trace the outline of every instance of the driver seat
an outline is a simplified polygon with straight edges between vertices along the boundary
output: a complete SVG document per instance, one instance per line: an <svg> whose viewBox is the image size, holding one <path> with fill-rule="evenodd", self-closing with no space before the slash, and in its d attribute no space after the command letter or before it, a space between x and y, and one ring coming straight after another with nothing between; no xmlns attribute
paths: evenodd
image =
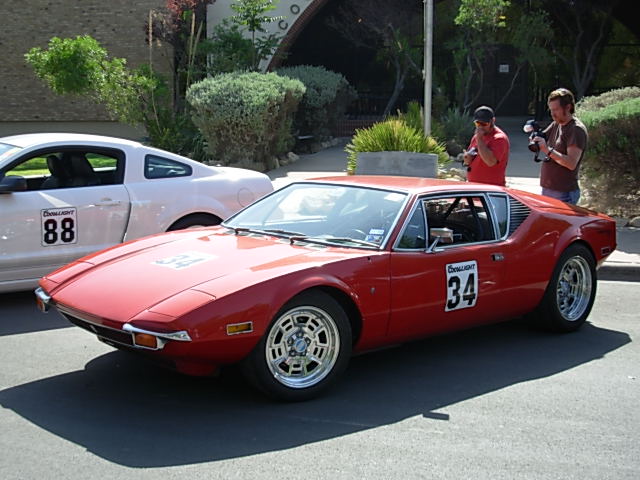
<svg viewBox="0 0 640 480"><path fill-rule="evenodd" d="M100 177L94 172L93 168L84 154L75 152L70 154L70 164L72 173L71 186L85 186L100 185Z"/></svg>
<svg viewBox="0 0 640 480"><path fill-rule="evenodd" d="M46 157L47 166L51 175L43 181L40 187L42 189L48 189L63 188L71 186L71 174L69 170L68 162L54 154L51 154Z"/></svg>

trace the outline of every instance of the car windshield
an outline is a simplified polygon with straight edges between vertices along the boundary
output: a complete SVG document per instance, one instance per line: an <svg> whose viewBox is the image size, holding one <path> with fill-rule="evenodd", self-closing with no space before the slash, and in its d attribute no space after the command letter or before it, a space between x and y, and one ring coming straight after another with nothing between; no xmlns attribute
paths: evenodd
<svg viewBox="0 0 640 480"><path fill-rule="evenodd" d="M1 161L10 156L14 153L22 149L19 147L12 145L4 143L0 143L0 161Z"/></svg>
<svg viewBox="0 0 640 480"><path fill-rule="evenodd" d="M355 247L376 248L383 246L397 219L407 198L406 193L348 185L297 183L287 186L260 200L227 220L223 225L233 229L238 233L244 232L282 236L288 238L293 242L307 242Z"/></svg>

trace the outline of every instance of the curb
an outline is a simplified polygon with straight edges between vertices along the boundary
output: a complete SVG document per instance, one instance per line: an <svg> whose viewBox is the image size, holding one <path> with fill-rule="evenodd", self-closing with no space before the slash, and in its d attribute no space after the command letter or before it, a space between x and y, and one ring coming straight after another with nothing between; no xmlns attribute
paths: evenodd
<svg viewBox="0 0 640 480"><path fill-rule="evenodd" d="M597 271L597 276L598 280L620 281L635 282L640 282L640 264L636 265L636 264L625 263L621 264L617 263L609 263L605 262Z"/></svg>

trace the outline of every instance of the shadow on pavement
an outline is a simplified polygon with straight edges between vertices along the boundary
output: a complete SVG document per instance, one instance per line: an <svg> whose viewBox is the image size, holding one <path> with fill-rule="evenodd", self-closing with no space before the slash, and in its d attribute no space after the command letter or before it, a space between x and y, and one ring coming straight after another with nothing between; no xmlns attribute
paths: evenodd
<svg viewBox="0 0 640 480"><path fill-rule="evenodd" d="M0 336L10 335L57 329L70 327L73 326L54 309L47 314L42 313L36 308L35 297L32 291L10 293L0 294L0 305L2 308L2 315L0 318Z"/></svg>
<svg viewBox="0 0 640 480"><path fill-rule="evenodd" d="M215 461L281 450L343 436L419 416L427 422L449 421L448 406L516 384L553 375L599 358L631 341L627 334L588 325L575 334L554 335L533 331L516 321L429 339L392 349L355 357L341 382L324 397L307 403L283 404L268 401L245 385L231 370L218 379L189 378L159 369L130 354L114 351L89 362L85 369L24 384L0 391L0 404L45 430L83 447L105 460L130 467L165 467Z"/></svg>

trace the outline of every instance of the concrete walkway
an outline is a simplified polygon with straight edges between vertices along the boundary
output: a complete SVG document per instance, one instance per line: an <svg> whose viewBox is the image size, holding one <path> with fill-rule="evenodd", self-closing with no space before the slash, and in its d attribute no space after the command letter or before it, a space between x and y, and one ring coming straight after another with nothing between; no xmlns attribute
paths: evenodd
<svg viewBox="0 0 640 480"><path fill-rule="evenodd" d="M540 163L533 162L534 154L528 150L528 136L523 132L522 127L528 117L505 117L497 119L497 125L506 132L510 140L510 157L507 169L507 185L512 188L536 193L540 193L539 179ZM313 154L305 154L300 156L299 160L268 172L276 189L293 181L317 177L346 175L347 156L343 148L351 138L340 138L337 145ZM618 248L607 260L599 271L599 279L640 281L640 229L625 226L627 219L617 219L618 223L617 234Z"/></svg>

